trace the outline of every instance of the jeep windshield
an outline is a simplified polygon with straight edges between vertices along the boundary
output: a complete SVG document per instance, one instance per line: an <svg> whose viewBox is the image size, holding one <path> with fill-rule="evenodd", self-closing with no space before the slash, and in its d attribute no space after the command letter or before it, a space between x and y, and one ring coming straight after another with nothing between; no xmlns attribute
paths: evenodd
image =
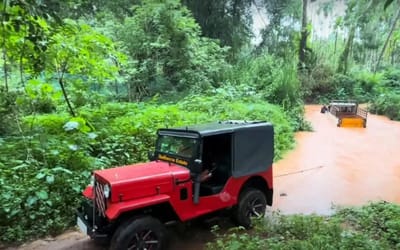
<svg viewBox="0 0 400 250"><path fill-rule="evenodd" d="M157 142L156 149L156 153L158 159L180 164L185 166L188 165L188 161L198 156L198 139L194 138L187 137L183 137L172 135L159 135Z"/></svg>

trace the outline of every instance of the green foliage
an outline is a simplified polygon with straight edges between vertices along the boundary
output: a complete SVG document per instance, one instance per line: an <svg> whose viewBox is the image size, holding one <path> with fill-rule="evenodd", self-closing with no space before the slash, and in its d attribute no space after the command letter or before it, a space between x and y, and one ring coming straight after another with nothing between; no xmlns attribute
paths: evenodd
<svg viewBox="0 0 400 250"><path fill-rule="evenodd" d="M300 74L300 80L304 89L305 100L310 103L319 102L323 99L329 99L328 95L332 95L336 92L336 88L332 83L332 78L334 77L334 73L331 67L322 64L316 67L308 74Z"/></svg>
<svg viewBox="0 0 400 250"><path fill-rule="evenodd" d="M2 23L0 32L2 35L2 39L3 59L8 59L11 65L14 63L18 63L20 71L25 70L32 74L36 74L43 70L44 62L44 58L43 54L46 50L48 45L49 26L44 19L30 12L29 7L28 6L17 1L4 1L0 4L0 8L2 12ZM23 83L23 78L19 80Z"/></svg>
<svg viewBox="0 0 400 250"><path fill-rule="evenodd" d="M70 112L73 116L74 113L67 90L71 90L73 98L72 99L76 107L82 106L88 104L97 104L96 99L91 88L94 86L101 86L105 83L115 79L118 69L118 65L124 62L124 56L115 50L113 42L108 38L96 31L87 24L76 22L72 20L64 20L65 24L57 29L51 37L51 42L46 55L48 59L46 67L47 71L46 79L50 80L56 78Z"/></svg>
<svg viewBox="0 0 400 250"><path fill-rule="evenodd" d="M69 102L68 93L71 92L75 106L90 104L97 104L94 100L99 101L99 98L93 99L91 93L91 87L95 84L100 87L114 78L119 66L123 65L124 59L121 53L116 51L113 42L83 22L66 19L56 23L41 17L41 3L34 2L31 7L25 1L7 1L0 4L0 8L3 12L2 19L2 51L3 55L1 59L6 91L8 91L9 83L12 76L19 78L17 83L23 93L17 99L20 111L28 113L49 113L55 110L59 100L61 90L72 114L72 108ZM55 79L61 89L54 88Z"/></svg>
<svg viewBox="0 0 400 250"><path fill-rule="evenodd" d="M52 60L47 60L48 64L48 71L56 73L58 78L63 77L63 74L70 73L68 74L82 76L87 81L92 79L99 81L112 77L117 69L115 65L110 61L112 57L119 59L120 54L115 51L112 41L106 37L92 29L89 25L71 20L64 20L65 24L57 29L51 37L51 43L47 55Z"/></svg>
<svg viewBox="0 0 400 250"><path fill-rule="evenodd" d="M377 203L371 203L370 205L359 208L339 208L337 213L335 216L340 219L342 223L346 223L347 226L356 231L358 231L369 236L374 240L385 242L389 243L393 248L400 248L400 206L385 202L379 202Z"/></svg>
<svg viewBox="0 0 400 250"><path fill-rule="evenodd" d="M355 80L353 78L346 75L340 74L335 74L331 79L331 83L335 88L335 98L340 99L352 99L354 95L353 93L353 89L355 84Z"/></svg>
<svg viewBox="0 0 400 250"><path fill-rule="evenodd" d="M304 111L302 99L303 95L297 75L296 66L295 62L288 62L276 57L267 54L255 57L250 54L248 55L243 55L238 62L236 66L231 69L227 74L227 81L236 86L234 92L237 97L242 96L246 96L250 99L258 98L267 102L281 106L289 119L294 130L309 130L310 126L304 119Z"/></svg>
<svg viewBox="0 0 400 250"><path fill-rule="evenodd" d="M377 50L382 44L389 21L396 8L395 4L390 4L385 13L370 13L379 1L348 1L347 15L336 22L335 40L321 41L319 51L314 40L307 41L311 47L307 75L298 75L296 58L299 35L296 27L300 18L300 0L236 1L123 0L53 1L13 0L0 3L2 14L1 64L5 88L0 87L0 196L2 203L0 210L0 241L12 242L62 231L74 222L74 209L81 197L80 192L85 185L92 170L133 163L146 160L147 151L153 147L156 128L229 119L264 120L271 121L275 126L275 161L294 144L293 131L311 129L304 119L303 100L327 102L331 99L354 98L363 102L372 102L371 111L387 115L393 119L400 119L400 73L396 66L399 56L398 35L395 31L388 48L389 53L385 65L392 64L393 68L374 75L361 69L345 75L334 73L339 53L347 43L346 61L368 68L373 62ZM397 248L398 221L390 220L384 228L383 243L365 233L343 229L340 220L335 218L291 216L285 217L278 215L278 225L269 224L271 238L235 231L227 239L218 242L219 249L251 249L368 248ZM262 42L256 46L250 45L251 15L256 4L258 15L264 10L269 23L262 33ZM342 42L341 29L351 29L355 23L357 32L354 44ZM110 100L142 101L153 97L149 102L129 103L105 103ZM72 118L65 112L68 104ZM86 17L76 20L60 18Z"/></svg>
<svg viewBox="0 0 400 250"><path fill-rule="evenodd" d="M25 88L25 94L18 97L16 101L18 105L22 112L29 114L37 112L38 113L51 113L55 111L56 107L57 101L60 101L61 93L54 88L52 84L46 83L40 80L36 79L31 80L27 81Z"/></svg>
<svg viewBox="0 0 400 250"><path fill-rule="evenodd" d="M109 103L96 108L86 107L79 109L79 116L71 118L67 113L32 115L23 118L21 128L23 132L19 137L11 137L0 140L0 179L2 206L0 210L0 241L7 242L22 241L32 237L44 236L50 232L56 234L68 227L74 222L74 210L81 198L80 192L88 183L91 170L146 161L147 151L154 147L156 128L168 127L230 119L255 120L266 120L275 124L275 159L281 158L283 153L294 145L293 129L281 108L256 99L241 98L220 88L207 96L191 95L174 104L160 104L156 102L140 103Z"/></svg>
<svg viewBox="0 0 400 250"><path fill-rule="evenodd" d="M400 91L400 69L398 68L389 68L383 72L383 76L384 80L383 85L385 87L389 89L387 90L398 92Z"/></svg>
<svg viewBox="0 0 400 250"><path fill-rule="evenodd" d="M257 47L260 52L274 55L278 57L285 58L291 60L297 56L299 36L298 28L295 27L301 22L302 8L302 1L292 0L264 0L258 2L257 5L258 6L256 16L258 18L263 18L261 13L265 11L267 16L268 21L265 22L266 27L260 31L262 39L261 43ZM265 9L261 8L265 6Z"/></svg>
<svg viewBox="0 0 400 250"><path fill-rule="evenodd" d="M5 90L1 85L0 88L0 115L1 119L0 126L0 136L14 133L15 127L13 124L13 114L15 114L16 108L15 102L19 93L17 91L7 92Z"/></svg>
<svg viewBox="0 0 400 250"><path fill-rule="evenodd" d="M201 30L189 11L177 0L170 0L163 2L152 0L146 0L136 7L134 16L125 18L124 23L116 27L115 37L120 41L130 57L131 61L130 67L134 67L134 70L130 69L129 82L130 100L141 100L145 97L152 96L157 93L166 95L166 92L181 92L195 87L203 89L212 85L219 85L220 74L226 65L224 58L226 49L220 47L216 41L200 36Z"/></svg>
<svg viewBox="0 0 400 250"><path fill-rule="evenodd" d="M354 73L352 74L356 82L353 87L354 89L354 94L360 102L367 102L374 101L378 93L378 89L379 85L383 80L383 75L382 73L378 73L374 74L367 71L362 71L360 72Z"/></svg>
<svg viewBox="0 0 400 250"><path fill-rule="evenodd" d="M375 99L370 108L371 112L388 116L391 119L396 120L400 120L400 94L398 93L382 93Z"/></svg>
<svg viewBox="0 0 400 250"><path fill-rule="evenodd" d="M211 0L205 0L201 1L193 0L184 0L183 2L192 12L197 22L201 28L204 36L220 40L222 45L230 47L229 54L229 60L234 61L239 55L241 50L250 43L252 24L251 16L248 12L252 5L252 1L250 0L233 1L229 0L221 0L217 1Z"/></svg>
<svg viewBox="0 0 400 250"><path fill-rule="evenodd" d="M1 223L0 221L1 241L5 242L26 240L28 237L46 235L50 232L56 234L67 228L73 217L74 212L71 205L78 202L81 189L86 183L85 179L89 178L91 170L95 166L84 150L72 147L79 140L79 136L75 138L35 134L27 138L10 138L2 141L0 156L1 196L3 202L0 211Z"/></svg>
<svg viewBox="0 0 400 250"><path fill-rule="evenodd" d="M371 112L387 116L391 119L396 120L400 120L400 70L392 68L394 69L389 69L384 72L382 81L379 82L376 87L377 91L377 96L371 101L372 103L370 108Z"/></svg>
<svg viewBox="0 0 400 250"><path fill-rule="evenodd" d="M354 99L361 103L373 100L376 95L376 87L381 80L381 75L370 73L367 71L354 72L349 75L338 74L333 72L329 67L319 67L319 69L314 71L308 78L302 80L309 82L307 89L308 89L306 99L308 102L327 103L331 100L336 99Z"/></svg>
<svg viewBox="0 0 400 250"><path fill-rule="evenodd" d="M216 240L206 245L208 249L323 249L396 249L400 247L400 206L384 202L378 202L369 204L360 208L338 208L334 215L327 217L316 215L283 215L278 212L267 217L267 220L256 221L256 225L252 232L241 232L240 229L232 229L224 234L214 229Z"/></svg>
<svg viewBox="0 0 400 250"><path fill-rule="evenodd" d="M390 68L380 73L373 73L363 70L355 70L348 75L336 74L331 71L327 68L320 67L320 71L315 71L309 76L301 81L310 83L306 87L306 100L309 102L314 102L327 104L330 100L337 99L353 99L361 103L370 103L369 107L369 111L373 113L384 115L394 120L400 120L400 71L394 68Z"/></svg>

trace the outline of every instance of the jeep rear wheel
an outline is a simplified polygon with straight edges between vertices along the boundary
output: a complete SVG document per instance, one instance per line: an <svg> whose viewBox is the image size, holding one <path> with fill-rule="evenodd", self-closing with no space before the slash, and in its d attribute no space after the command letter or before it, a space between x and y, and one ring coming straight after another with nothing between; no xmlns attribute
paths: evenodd
<svg viewBox="0 0 400 250"><path fill-rule="evenodd" d="M163 224L158 220L152 217L148 216L135 219L127 223L122 224L118 229L114 235L111 243L110 250L125 250L127 249L132 250L160 250L165 248L165 240L166 230Z"/></svg>
<svg viewBox="0 0 400 250"><path fill-rule="evenodd" d="M239 198L239 202L237 206L234 210L233 217L237 224L246 228L251 227L251 218L260 218L265 215L266 207L267 203L266 198L264 193L257 189L250 188L244 190L241 194Z"/></svg>

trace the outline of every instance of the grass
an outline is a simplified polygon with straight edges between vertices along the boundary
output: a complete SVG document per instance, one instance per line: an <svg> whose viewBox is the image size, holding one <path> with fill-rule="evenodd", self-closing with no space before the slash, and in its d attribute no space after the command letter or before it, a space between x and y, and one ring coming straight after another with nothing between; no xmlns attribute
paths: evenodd
<svg viewBox="0 0 400 250"><path fill-rule="evenodd" d="M395 204L382 201L382 202L371 203L361 207L345 208L336 207L334 215L328 216L322 216L314 214L310 215L283 215L278 212L271 213L267 220L262 219L255 222L255 226L251 231L246 231L241 228L234 228L225 233L220 233L217 227L212 230L216 237L214 241L207 244L207 249L211 250L222 249L278 249L297 250L304 249L400 249L400 206Z"/></svg>

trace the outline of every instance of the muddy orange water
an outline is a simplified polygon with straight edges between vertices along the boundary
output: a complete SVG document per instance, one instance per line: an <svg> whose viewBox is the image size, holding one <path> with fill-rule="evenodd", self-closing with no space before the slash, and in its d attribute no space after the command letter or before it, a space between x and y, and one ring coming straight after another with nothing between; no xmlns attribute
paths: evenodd
<svg viewBox="0 0 400 250"><path fill-rule="evenodd" d="M367 128L342 128L336 127L336 120L331 114L320 114L320 106L310 105L305 107L307 120L311 122L314 132L301 132L296 134L297 144L295 150L287 153L284 158L274 165L274 209L278 209L285 213L313 213L328 214L332 205L361 205L371 201L383 200L391 202L400 203L400 122L392 121L382 116L368 114Z"/></svg>
<svg viewBox="0 0 400 250"><path fill-rule="evenodd" d="M306 108L306 118L312 125L315 132L301 132L296 134L296 145L295 149L287 153L284 158L274 165L274 203L272 209L280 210L284 213L309 213L330 214L332 205L362 205L370 201L383 200L400 204L400 122L394 122L384 117L368 114L367 128L338 128L336 119L331 114L320 114L320 106L309 104ZM57 237L41 240L22 246L18 249L49 249L53 250L80 249L93 250L107 248L97 246L84 235L78 232L69 232ZM192 227L183 237L175 232L172 238L171 249L203 249L206 242L212 239L208 227Z"/></svg>

